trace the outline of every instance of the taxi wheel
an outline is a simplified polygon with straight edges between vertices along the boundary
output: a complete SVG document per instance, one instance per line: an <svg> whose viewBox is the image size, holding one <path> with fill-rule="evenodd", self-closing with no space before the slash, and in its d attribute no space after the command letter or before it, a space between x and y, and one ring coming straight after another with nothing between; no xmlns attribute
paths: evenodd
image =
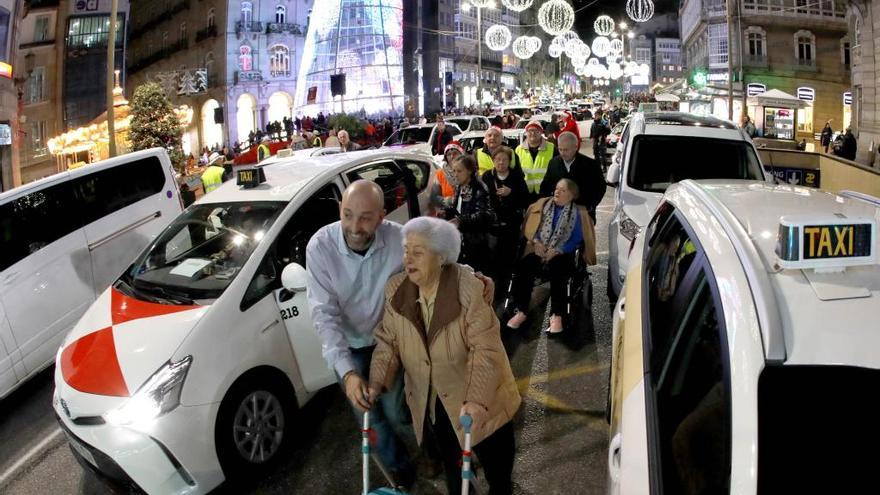
<svg viewBox="0 0 880 495"><path fill-rule="evenodd" d="M285 457L284 453L292 443L292 424L296 406L293 400L293 392L272 377L261 376L257 379L246 380L233 385L221 404L215 429L215 438L219 460L227 479L235 481L247 479L252 480L273 468L279 461Z"/></svg>

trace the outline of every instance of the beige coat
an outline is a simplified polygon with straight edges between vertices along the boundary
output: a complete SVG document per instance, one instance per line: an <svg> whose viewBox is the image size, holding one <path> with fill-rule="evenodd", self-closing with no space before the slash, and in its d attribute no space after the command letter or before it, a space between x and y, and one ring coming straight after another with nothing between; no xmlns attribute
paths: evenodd
<svg viewBox="0 0 880 495"><path fill-rule="evenodd" d="M442 267L432 320L426 329L418 300L419 290L403 273L392 276L385 288L386 303L383 320L375 332L377 346L373 354L370 373L370 386L385 391L399 370L403 368L406 399L411 411L416 438L422 441L430 388L433 384L463 447L463 432L458 421L461 407L466 402L474 402L488 408L481 424L477 423L472 433L472 444L476 445L512 419L520 406L521 400L508 359L500 338L500 324L492 308L483 298L484 284L469 271L455 264Z"/></svg>
<svg viewBox="0 0 880 495"><path fill-rule="evenodd" d="M534 246L531 242L534 238L541 226L541 219L544 206L548 200L552 200L552 198L541 198L530 206L526 213L523 226L523 236L529 241L524 252L523 256L530 254L534 252ZM583 258L587 265L594 265L597 263L596 254L596 246L594 226L591 218L585 207L576 204L581 220L582 232L584 241Z"/></svg>

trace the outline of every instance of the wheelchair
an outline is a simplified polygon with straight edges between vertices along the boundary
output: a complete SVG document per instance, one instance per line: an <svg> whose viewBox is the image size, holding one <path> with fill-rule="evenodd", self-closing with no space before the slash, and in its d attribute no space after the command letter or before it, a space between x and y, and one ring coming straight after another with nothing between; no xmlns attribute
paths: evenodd
<svg viewBox="0 0 880 495"><path fill-rule="evenodd" d="M568 279L566 287L566 316L563 321L564 328L568 331L578 328L585 324L592 324L593 285L588 267L584 260L582 251L584 247L582 243L575 252L575 268ZM504 322L515 313L516 309L513 305L513 276L508 282L502 310ZM550 281L549 273L545 265L535 280L535 287L546 284ZM520 260L525 249L525 239L521 237L516 258Z"/></svg>

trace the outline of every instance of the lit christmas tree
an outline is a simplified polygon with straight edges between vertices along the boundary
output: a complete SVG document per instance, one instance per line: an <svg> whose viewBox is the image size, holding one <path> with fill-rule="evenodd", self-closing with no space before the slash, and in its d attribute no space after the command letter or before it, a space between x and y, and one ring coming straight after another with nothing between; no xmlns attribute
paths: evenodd
<svg viewBox="0 0 880 495"><path fill-rule="evenodd" d="M166 149L175 168L179 171L183 169L185 162L181 145L183 129L162 87L156 83L146 83L136 88L131 103L131 112L132 118L129 133L129 137L132 151L161 147Z"/></svg>

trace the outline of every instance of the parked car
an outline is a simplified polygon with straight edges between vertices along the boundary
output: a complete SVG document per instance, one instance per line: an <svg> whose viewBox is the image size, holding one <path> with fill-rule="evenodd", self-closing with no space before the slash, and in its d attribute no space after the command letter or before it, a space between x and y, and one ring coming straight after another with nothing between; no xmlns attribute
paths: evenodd
<svg viewBox="0 0 880 495"><path fill-rule="evenodd" d="M436 133L435 129L437 124L431 123L429 124L421 124L409 125L399 129L390 135L383 144L383 146L403 145L407 145L423 143L425 144L433 142L434 137ZM455 136L462 134L461 129L455 123L447 123L447 129Z"/></svg>
<svg viewBox="0 0 880 495"><path fill-rule="evenodd" d="M608 169L606 181L616 188L616 203L609 226L608 296L613 300L620 292L627 270L629 250L636 235L647 224L667 187L672 184L684 179L749 179L769 181L752 142L742 130L730 123L713 117L704 117L678 112L636 114L628 123L621 139L620 158L615 157Z"/></svg>
<svg viewBox="0 0 880 495"><path fill-rule="evenodd" d="M29 378L53 363L60 342L87 309L155 235L183 210L174 171L165 149L152 149L127 154L54 175L0 194L0 345L0 397L6 396Z"/></svg>
<svg viewBox="0 0 880 495"><path fill-rule="evenodd" d="M323 359L306 300L306 243L318 229L339 219L339 200L346 185L361 178L375 181L384 190L387 218L401 223L426 211L436 167L429 155L382 149L301 159L292 158L268 165L237 169L237 181L229 181L188 208L169 225L128 266L117 273L110 288L103 291L65 339L56 357L54 410L77 458L100 472L149 493L208 493L230 477L256 478L280 461L301 427L293 414L323 388L337 381Z"/></svg>
<svg viewBox="0 0 880 495"><path fill-rule="evenodd" d="M473 131L485 131L491 126L491 122L487 117L479 115L462 115L460 116L447 116L444 119L447 124L454 124L460 129L462 133Z"/></svg>
<svg viewBox="0 0 880 495"><path fill-rule="evenodd" d="M863 456L842 456L841 452L870 452L880 435L875 394L880 376L880 333L876 332L880 314L880 266L877 261L877 223L880 218L880 199L846 193L834 194L815 189L755 181L724 180L684 181L671 185L659 201L659 207L633 245L625 287L614 309L608 415L610 425L608 494L685 493L740 494L773 493L861 493L877 483L873 460Z"/></svg>

